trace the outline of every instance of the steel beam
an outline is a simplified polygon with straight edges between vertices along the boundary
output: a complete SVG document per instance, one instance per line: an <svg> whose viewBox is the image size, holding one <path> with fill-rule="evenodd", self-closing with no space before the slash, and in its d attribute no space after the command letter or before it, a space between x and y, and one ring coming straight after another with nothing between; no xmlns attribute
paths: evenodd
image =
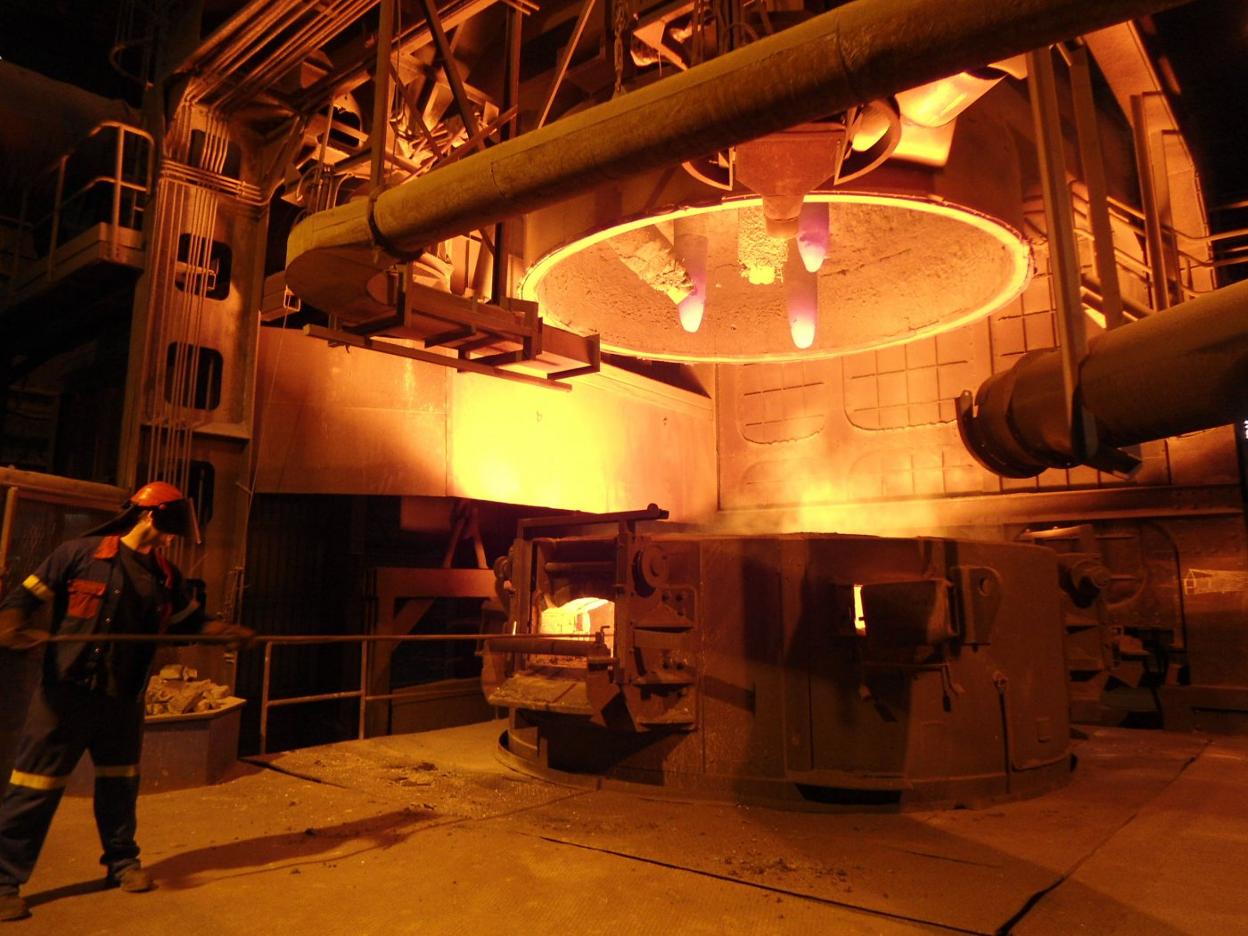
<svg viewBox="0 0 1248 936"><path fill-rule="evenodd" d="M349 333L330 329L321 326L307 325L303 330L305 335L327 341L332 344L339 344L383 353L452 368L459 371L466 371L566 392L570 392L572 388L568 385L555 380L508 371L469 360L456 357L451 357Z"/></svg>
<svg viewBox="0 0 1248 936"><path fill-rule="evenodd" d="M508 11L506 39L507 69L502 103L504 108L512 112L511 118L499 128L503 143L516 137L520 128L519 116L521 59L523 44L523 16L517 9ZM508 298L509 284L508 233L504 219L497 219L494 224L494 236L491 244L490 299L496 303L501 303ZM479 228L485 237L485 226Z"/></svg>
<svg viewBox="0 0 1248 936"><path fill-rule="evenodd" d="M545 126L558 92L562 86L567 69L576 50L597 0L584 0L581 10L568 43L560 57L552 83L537 123L537 130Z"/></svg>
<svg viewBox="0 0 1248 936"><path fill-rule="evenodd" d="M74 505L89 509L116 511L124 504L128 495L126 490L116 486L11 468L0 467L0 486L20 490L23 499Z"/></svg>
<svg viewBox="0 0 1248 936"><path fill-rule="evenodd" d="M486 145L454 58L453 51L443 28L435 0L419 0L444 73L450 85L457 109L474 148L482 151Z"/></svg>
<svg viewBox="0 0 1248 936"><path fill-rule="evenodd" d="M1131 97L1134 146L1144 219L1147 255L1150 274L1150 291L1154 310L1164 310L1170 306L1169 282L1164 243L1163 221L1158 204L1153 168L1152 153L1147 125L1147 110L1143 96Z"/></svg>
<svg viewBox="0 0 1248 936"><path fill-rule="evenodd" d="M1059 438L1049 440L1055 450L1064 445L1069 448L1072 464L1083 460L1083 455L1097 449L1095 425L1076 395L1079 362L1087 352L1086 328L1082 309L1080 265L1074 230L1073 213L1064 160L1064 144L1051 50L1047 47L1029 53L1027 57L1029 94L1036 137L1037 155L1046 222L1046 240L1063 378L1064 426Z"/></svg>
<svg viewBox="0 0 1248 936"><path fill-rule="evenodd" d="M299 93L292 103L300 113L319 109L335 97L352 90L369 79L369 55L362 49L351 62L339 70L327 75ZM454 28L494 5L497 0L453 0L442 13L441 20L444 28ZM422 47L430 41L431 37L427 24L419 23L403 30L395 39L400 52L408 52Z"/></svg>
<svg viewBox="0 0 1248 936"><path fill-rule="evenodd" d="M382 0L380 7L380 18L376 41L376 63L374 77L372 128L370 135L370 189L375 194L379 193L384 182L384 167L389 129L390 94L390 63L394 34L396 0ZM326 138L330 135L327 125Z"/></svg>
<svg viewBox="0 0 1248 936"><path fill-rule="evenodd" d="M1080 44L1070 52L1070 72L1075 120L1084 180L1088 190L1088 215L1093 238L1094 257L1102 302L1101 308L1108 330L1124 325L1123 304L1115 259L1114 243L1108 205L1108 192L1087 48Z"/></svg>

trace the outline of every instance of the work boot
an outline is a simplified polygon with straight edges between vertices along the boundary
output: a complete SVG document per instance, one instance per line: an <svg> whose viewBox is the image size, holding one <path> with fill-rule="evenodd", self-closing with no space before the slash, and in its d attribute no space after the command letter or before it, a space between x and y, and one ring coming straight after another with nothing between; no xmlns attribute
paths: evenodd
<svg viewBox="0 0 1248 936"><path fill-rule="evenodd" d="M118 872L108 874L108 884L118 887L122 891L134 893L149 891L153 889L154 885L150 874L136 863L126 867Z"/></svg>
<svg viewBox="0 0 1248 936"><path fill-rule="evenodd" d="M27 902L15 891L10 893L0 894L0 921L13 921L23 919L30 915Z"/></svg>

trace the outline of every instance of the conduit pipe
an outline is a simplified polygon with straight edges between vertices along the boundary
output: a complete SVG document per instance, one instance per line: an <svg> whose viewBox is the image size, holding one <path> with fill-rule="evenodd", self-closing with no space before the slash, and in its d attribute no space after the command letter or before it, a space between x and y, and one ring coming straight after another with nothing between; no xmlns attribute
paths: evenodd
<svg viewBox="0 0 1248 936"><path fill-rule="evenodd" d="M288 243L287 279L291 289L311 304L329 311L379 268L431 244L583 192L607 182L692 159L915 86L1126 20L1178 5L1182 0L1018 0L1006 4L973 0L857 0L710 61L485 150L383 193L372 206L362 200L315 214L294 227Z"/></svg>
<svg viewBox="0 0 1248 936"><path fill-rule="evenodd" d="M1090 341L1087 355L1079 362L1075 393L1095 421L1098 440L1112 446L1125 446L1220 426L1248 417L1244 387L1248 385L1248 285L1248 280L1207 294L1140 321L1117 328ZM1071 439L1065 416L1066 401L1059 348L1028 354L1013 367L986 380L976 392L973 409L969 390L959 399L959 427L968 450L989 470L1011 477L1031 477L1051 467L1066 467L1083 462L1079 439Z"/></svg>

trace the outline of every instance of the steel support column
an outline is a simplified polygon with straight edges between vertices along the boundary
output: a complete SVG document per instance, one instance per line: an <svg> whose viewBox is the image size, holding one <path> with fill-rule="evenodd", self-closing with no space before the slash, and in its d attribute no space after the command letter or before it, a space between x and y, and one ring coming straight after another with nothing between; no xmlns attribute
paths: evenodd
<svg viewBox="0 0 1248 936"><path fill-rule="evenodd" d="M1145 102L1143 97L1138 95L1131 98L1134 146L1144 219L1147 255L1150 274L1150 291L1154 309L1158 311L1168 308L1171 304L1161 214L1157 201Z"/></svg>
<svg viewBox="0 0 1248 936"><path fill-rule="evenodd" d="M1108 206L1108 193L1087 49L1081 43L1070 52L1070 73L1077 135L1084 180L1088 190L1088 209L1102 310L1108 330L1124 325L1123 305L1114 251L1114 242Z"/></svg>
<svg viewBox="0 0 1248 936"><path fill-rule="evenodd" d="M453 51L443 28L437 8L436 0L418 0L424 13L444 73L451 88L455 103L465 129L468 133L473 147L483 151L487 145L480 129L454 58Z"/></svg>
<svg viewBox="0 0 1248 936"><path fill-rule="evenodd" d="M1086 328L1082 308L1080 266L1074 231L1073 213L1064 160L1064 145L1051 51L1048 47L1028 53L1028 85L1037 145L1037 154L1046 220L1046 237L1050 270L1050 289L1054 302L1062 370L1065 439L1051 439L1054 449L1069 446L1072 463L1082 461L1084 455L1097 448L1095 426L1077 398L1078 367L1087 350ZM1043 400L1042 405L1051 405L1051 401Z"/></svg>
<svg viewBox="0 0 1248 936"><path fill-rule="evenodd" d="M375 194L379 194L384 182L384 167L389 127L390 97L390 59L394 30L396 0L382 0L380 7L380 19L376 43L376 64L374 76L372 127L370 135L370 190ZM326 139L330 133L327 124Z"/></svg>

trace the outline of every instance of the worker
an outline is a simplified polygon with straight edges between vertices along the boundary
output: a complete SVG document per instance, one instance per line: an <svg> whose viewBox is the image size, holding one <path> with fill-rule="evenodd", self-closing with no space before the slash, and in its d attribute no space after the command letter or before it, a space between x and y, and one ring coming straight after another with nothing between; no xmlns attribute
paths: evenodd
<svg viewBox="0 0 1248 936"><path fill-rule="evenodd" d="M70 774L86 749L95 764L94 807L109 884L131 893L153 889L151 877L141 866L135 836L145 689L155 649L153 643L59 642L45 648L42 677L32 699L9 784L0 803L0 920L22 919L30 913L18 890L29 879ZM200 541L193 503L171 484L155 481L137 490L121 514L84 537L64 542L35 571L0 601L0 646L19 651L41 646L51 635L162 634L219 634L244 643L253 633L240 626L207 620L179 572L161 553L177 535ZM51 603L50 633L35 629L31 615L43 603Z"/></svg>

